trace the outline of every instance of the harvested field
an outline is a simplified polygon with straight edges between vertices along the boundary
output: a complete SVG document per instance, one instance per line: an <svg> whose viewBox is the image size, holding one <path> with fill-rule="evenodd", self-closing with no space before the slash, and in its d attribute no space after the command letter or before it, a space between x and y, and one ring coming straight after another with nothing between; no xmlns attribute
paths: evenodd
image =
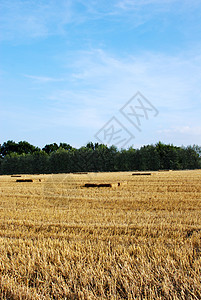
<svg viewBox="0 0 201 300"><path fill-rule="evenodd" d="M82 174L33 175L21 177L34 180L30 183L16 184L16 179L9 176L0 176L0 299L7 299L187 299L201 299L201 170L191 171L151 172L155 176L132 176L132 172ZM85 184L120 184L119 188L85 188Z"/></svg>

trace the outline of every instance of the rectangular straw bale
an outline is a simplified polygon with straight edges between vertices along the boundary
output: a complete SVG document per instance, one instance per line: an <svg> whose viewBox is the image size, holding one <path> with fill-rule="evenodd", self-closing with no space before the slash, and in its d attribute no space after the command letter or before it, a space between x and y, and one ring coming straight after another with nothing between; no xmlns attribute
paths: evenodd
<svg viewBox="0 0 201 300"><path fill-rule="evenodd" d="M35 180L31 179L17 179L16 182L33 182Z"/></svg>
<svg viewBox="0 0 201 300"><path fill-rule="evenodd" d="M83 186L86 187L99 187L97 188L102 187L114 187L112 188L120 186L120 183L97 183L99 184L95 183L87 183Z"/></svg>
<svg viewBox="0 0 201 300"><path fill-rule="evenodd" d="M131 175L138 176L143 176L144 175L145 176L152 175L152 173L134 173Z"/></svg>

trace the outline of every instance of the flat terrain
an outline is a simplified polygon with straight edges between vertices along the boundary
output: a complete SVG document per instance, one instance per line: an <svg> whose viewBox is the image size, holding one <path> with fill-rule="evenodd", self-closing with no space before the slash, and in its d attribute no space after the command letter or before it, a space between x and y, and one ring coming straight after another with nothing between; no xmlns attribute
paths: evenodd
<svg viewBox="0 0 201 300"><path fill-rule="evenodd" d="M22 177L0 176L0 299L7 299L187 299L201 299L201 170L193 171L152 172L152 175L142 176L132 176L133 172L74 174L42 175L22 175ZM83 187L87 183L118 183L122 184L109 187ZM16 182L17 179L32 179L34 182Z"/></svg>

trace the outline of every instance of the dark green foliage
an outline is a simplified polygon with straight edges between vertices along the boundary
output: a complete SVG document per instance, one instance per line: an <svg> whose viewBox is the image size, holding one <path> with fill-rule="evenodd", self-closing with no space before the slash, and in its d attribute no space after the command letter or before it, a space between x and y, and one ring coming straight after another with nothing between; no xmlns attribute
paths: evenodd
<svg viewBox="0 0 201 300"><path fill-rule="evenodd" d="M64 143L60 143L59 148L61 149L68 150L72 150L73 148L70 144Z"/></svg>
<svg viewBox="0 0 201 300"><path fill-rule="evenodd" d="M59 146L55 143L51 144L44 145L46 146L41 149L46 152L48 154L52 153L58 150L59 148Z"/></svg>
<svg viewBox="0 0 201 300"><path fill-rule="evenodd" d="M50 154L57 151L58 149L71 150L73 149L72 146L66 143L60 143L59 147L57 144L58 143L52 143L54 144L49 144L45 145L42 149L44 151L48 154Z"/></svg>
<svg viewBox="0 0 201 300"><path fill-rule="evenodd" d="M46 145L42 150L24 141L24 142L15 143L14 141L9 141L0 146L0 174L14 174L59 173L82 172L113 171L151 170L168 169L196 169L201 168L201 147L195 145L186 147L178 147L171 145L167 145L160 142L155 145L150 145L144 146L139 149L131 148L118 150L115 146L108 147L105 145L91 142L77 150L68 144L62 142L58 147L57 143Z"/></svg>
<svg viewBox="0 0 201 300"><path fill-rule="evenodd" d="M0 149L0 153L2 157L6 157L4 156L9 155L15 153L19 155L24 154L32 154L37 151L41 151L40 150L39 148L32 145L25 141L21 141L18 143L13 142L15 141L10 140L4 143L3 144Z"/></svg>
<svg viewBox="0 0 201 300"><path fill-rule="evenodd" d="M15 154L15 153L5 157L2 161L1 166L1 174L28 174L47 173L48 171L49 159L48 155L44 152L43 151L40 151L36 152L32 153L34 154L30 154L24 155L26 154L19 155Z"/></svg>

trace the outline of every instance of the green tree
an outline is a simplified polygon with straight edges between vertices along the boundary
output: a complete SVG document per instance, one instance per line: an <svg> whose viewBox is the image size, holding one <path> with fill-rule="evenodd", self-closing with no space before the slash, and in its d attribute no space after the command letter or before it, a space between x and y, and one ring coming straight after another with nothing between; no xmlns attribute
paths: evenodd
<svg viewBox="0 0 201 300"><path fill-rule="evenodd" d="M24 153L25 154L32 154L37 151L39 151L41 150L37 147L36 147L25 141L21 141L18 143L15 142L11 140L7 140L9 141L3 143L0 150L1 152L1 156L4 157L7 155L11 155L12 153L19 154L19 155Z"/></svg>
<svg viewBox="0 0 201 300"><path fill-rule="evenodd" d="M70 144L64 143L60 143L59 146L60 149L68 150L68 151L73 149L73 148Z"/></svg>
<svg viewBox="0 0 201 300"><path fill-rule="evenodd" d="M48 154L52 153L58 150L59 149L59 145L58 147L57 143L51 143L53 144L48 144L43 147L42 150L46 152Z"/></svg>
<svg viewBox="0 0 201 300"><path fill-rule="evenodd" d="M9 155L12 153L17 153L18 148L17 143L11 140L8 140L6 143L5 141L1 147L1 153L2 157L6 157L4 156Z"/></svg>

